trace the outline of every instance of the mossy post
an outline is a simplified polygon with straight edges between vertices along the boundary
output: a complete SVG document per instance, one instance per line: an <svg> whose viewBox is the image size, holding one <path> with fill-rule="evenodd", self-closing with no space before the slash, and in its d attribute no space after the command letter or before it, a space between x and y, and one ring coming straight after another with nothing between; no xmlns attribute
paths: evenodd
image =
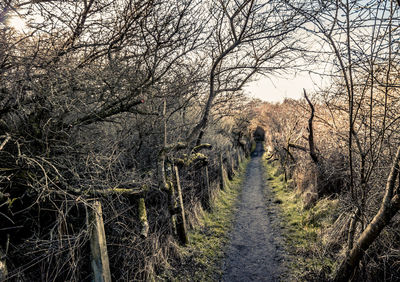
<svg viewBox="0 0 400 282"><path fill-rule="evenodd" d="M92 204L92 207L89 214L89 223L90 239L91 259L91 263L93 274L93 281L98 282L111 282L111 275L109 265L109 261L106 243L106 239L103 220L102 213L102 209L100 201L95 200Z"/></svg>
<svg viewBox="0 0 400 282"><path fill-rule="evenodd" d="M236 150L237 165L238 164L237 166L239 169L241 161L240 149L238 149L239 150Z"/></svg>
<svg viewBox="0 0 400 282"><path fill-rule="evenodd" d="M170 181L167 183L168 187L168 193L169 209L171 222L172 234L175 236L177 236L176 224L176 214L178 213L177 210L177 205L176 194L174 185L172 181ZM174 168L171 164L171 175L175 174L174 173Z"/></svg>
<svg viewBox="0 0 400 282"><path fill-rule="evenodd" d="M232 179L234 175L235 177L236 172L235 169L235 165L234 158L233 158L231 153L229 151L229 159L232 172Z"/></svg>
<svg viewBox="0 0 400 282"><path fill-rule="evenodd" d="M147 216L147 212L146 208L145 201L144 197L140 197L139 200L138 208L139 214L139 219L141 227L140 236L143 238L147 238L149 230L149 226Z"/></svg>
<svg viewBox="0 0 400 282"><path fill-rule="evenodd" d="M177 206L176 193L173 181L175 170L174 172L174 167L171 163L170 165L170 169L171 173L170 176L170 180L167 184L168 188L168 195L169 209L171 224L171 231L174 236L177 236L176 223Z"/></svg>
<svg viewBox="0 0 400 282"><path fill-rule="evenodd" d="M223 160L223 153L221 152L219 156L220 170L219 168L220 180L220 188L221 190L225 190L226 186L225 179L224 167Z"/></svg>
<svg viewBox="0 0 400 282"><path fill-rule="evenodd" d="M228 179L231 180L233 179L233 173L234 173L232 169L230 155L228 150L226 153L227 160L226 163L226 170Z"/></svg>
<svg viewBox="0 0 400 282"><path fill-rule="evenodd" d="M208 167L206 164L203 169L203 178L202 176L203 181L204 193L202 199L202 203L204 208L208 210L212 209L211 208L211 196L210 185L209 176Z"/></svg>
<svg viewBox="0 0 400 282"><path fill-rule="evenodd" d="M8 273L7 267L6 264L6 255L0 247L0 281L5 281L7 277Z"/></svg>
<svg viewBox="0 0 400 282"><path fill-rule="evenodd" d="M178 201L177 206L178 212L176 218L176 227L178 238L181 244L185 245L189 242L187 232L186 222L185 215L185 211L183 201L182 191L181 188L179 175L179 171L177 166L174 166L174 169L176 181L176 185L178 197Z"/></svg>

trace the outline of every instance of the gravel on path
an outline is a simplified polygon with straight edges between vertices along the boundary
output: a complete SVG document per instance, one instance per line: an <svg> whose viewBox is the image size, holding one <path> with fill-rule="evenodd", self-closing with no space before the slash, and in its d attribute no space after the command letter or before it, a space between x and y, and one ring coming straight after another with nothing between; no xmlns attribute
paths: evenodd
<svg viewBox="0 0 400 282"><path fill-rule="evenodd" d="M283 279L285 270L282 265L284 256L283 242L279 220L278 208L273 199L273 195L266 183L262 161L263 148L261 143L257 143L257 147L247 168L246 175L239 201L239 205L233 229L230 235L231 241L227 251L227 255L223 267L224 272L222 277L222 281L230 282L239 281L279 281Z"/></svg>

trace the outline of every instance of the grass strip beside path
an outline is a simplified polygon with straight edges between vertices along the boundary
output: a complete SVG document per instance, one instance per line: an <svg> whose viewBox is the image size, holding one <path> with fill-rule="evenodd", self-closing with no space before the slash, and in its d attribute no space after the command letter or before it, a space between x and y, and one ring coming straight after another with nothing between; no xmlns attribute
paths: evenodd
<svg viewBox="0 0 400 282"><path fill-rule="evenodd" d="M329 228L332 224L337 216L338 210L338 200L333 200L325 198L319 199L313 207L305 209L301 195L289 186L291 180L286 184L283 173L279 166L278 162L264 160L268 184L271 188L274 194L276 202L280 204L282 215L282 220L283 234L285 238L287 252L290 256L286 259L292 280L303 281L315 281L319 279L326 279L325 275L334 267L334 258L330 256L326 246L326 240Z"/></svg>
<svg viewBox="0 0 400 282"><path fill-rule="evenodd" d="M244 160L240 166L240 169L232 181L227 181L227 186L224 191L220 190L216 196L211 213L206 211L201 217L199 225L189 232L189 236L190 244L186 247L182 249L183 255L183 259L179 274L175 281L219 281L222 274L222 264L229 238L229 232L233 225L238 197L241 190L241 185L245 176L246 168L249 160Z"/></svg>

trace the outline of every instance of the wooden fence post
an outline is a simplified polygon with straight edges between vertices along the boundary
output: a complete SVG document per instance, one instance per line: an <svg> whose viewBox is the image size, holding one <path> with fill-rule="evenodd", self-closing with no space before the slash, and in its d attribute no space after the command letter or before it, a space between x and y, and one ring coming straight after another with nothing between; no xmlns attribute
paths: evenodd
<svg viewBox="0 0 400 282"><path fill-rule="evenodd" d="M179 171L177 166L174 166L175 176L177 186L178 202L178 211L179 211L176 217L176 224L177 234L180 241L183 245L185 245L189 242L187 234L187 232L185 214L182 192L181 188L179 175Z"/></svg>
<svg viewBox="0 0 400 282"><path fill-rule="evenodd" d="M6 255L0 247L0 281L5 281L7 277L8 273L6 262Z"/></svg>
<svg viewBox="0 0 400 282"><path fill-rule="evenodd" d="M170 164L169 169L170 167L170 181L168 181L168 200L169 204L168 208L170 213L171 227L171 231L174 236L177 237L176 221L177 207L177 202L175 189L173 180L175 176L174 164Z"/></svg>
<svg viewBox="0 0 400 282"><path fill-rule="evenodd" d="M240 150L239 148L236 152L237 158L238 167L240 167L241 159Z"/></svg>
<svg viewBox="0 0 400 282"><path fill-rule="evenodd" d="M229 158L232 174L232 178L234 177L236 173L235 169L234 158L233 158L231 153L229 151Z"/></svg>
<svg viewBox="0 0 400 282"><path fill-rule="evenodd" d="M208 167L209 166L205 165L203 171L203 185L205 192L203 198L202 197L203 203L203 207L208 210L210 210L212 205L211 204L211 195L209 177Z"/></svg>
<svg viewBox="0 0 400 282"><path fill-rule="evenodd" d="M220 172L220 188L221 190L225 190L226 186L225 181L225 177L223 161L223 156L222 151L219 156L220 170L219 168Z"/></svg>
<svg viewBox="0 0 400 282"><path fill-rule="evenodd" d="M148 222L147 215L146 207L144 197L140 197L139 200L138 210L139 212L139 218L141 226L140 236L143 238L147 238L149 230L149 226Z"/></svg>
<svg viewBox="0 0 400 282"><path fill-rule="evenodd" d="M176 218L177 210L177 203L175 189L173 181L170 181L168 184L168 196L170 217L171 221L172 233L174 236L177 236ZM174 168L171 164L171 178L173 179L175 171L174 173Z"/></svg>
<svg viewBox="0 0 400 282"><path fill-rule="evenodd" d="M111 275L109 265L109 260L107 250L105 233L103 220L102 215L102 210L101 203L97 200L93 202L89 215L90 240L91 256L91 264L93 273L93 277L95 282L111 282Z"/></svg>
<svg viewBox="0 0 400 282"><path fill-rule="evenodd" d="M246 158L247 157L245 151L240 150L239 153L240 159L242 160Z"/></svg>
<svg viewBox="0 0 400 282"><path fill-rule="evenodd" d="M226 151L226 156L227 160L226 167L226 172L229 180L232 180L233 178L233 171L231 166L230 157L229 151Z"/></svg>

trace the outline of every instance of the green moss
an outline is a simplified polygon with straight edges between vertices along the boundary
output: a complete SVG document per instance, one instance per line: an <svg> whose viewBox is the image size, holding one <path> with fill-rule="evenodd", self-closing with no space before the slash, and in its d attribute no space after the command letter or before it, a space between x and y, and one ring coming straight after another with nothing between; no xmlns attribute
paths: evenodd
<svg viewBox="0 0 400 282"><path fill-rule="evenodd" d="M184 153L183 158L176 158L175 161L176 164L184 166L189 166L199 161L205 161L209 158L207 156L201 153L193 153L189 155L185 154Z"/></svg>
<svg viewBox="0 0 400 282"><path fill-rule="evenodd" d="M333 223L335 216L338 212L338 200L320 199L312 209L303 209L304 205L301 196L289 187L291 183L285 183L283 175L278 163L265 160L264 164L266 168L268 182L273 191L276 201L282 202L280 205L283 218L282 222L285 232L286 246L289 254L288 267L294 279L297 279L309 271L316 272L323 268L331 268L334 262L329 257L322 255L320 251L323 247L324 243L322 239L324 230Z"/></svg>
<svg viewBox="0 0 400 282"><path fill-rule="evenodd" d="M139 220L142 222L147 222L147 213L145 203L145 201L143 197L142 196L139 200Z"/></svg>
<svg viewBox="0 0 400 282"><path fill-rule="evenodd" d="M238 175L231 181L227 181L227 186L225 190L220 190L213 204L213 208L211 212L205 212L201 219L201 223L193 230L189 232L190 245L181 250L184 256L185 264L180 269L180 275L173 281L218 281L222 273L222 260L224 257L224 249L228 242L228 232L232 227L238 195L239 195L242 182L244 178L244 172L248 162L247 160L242 163Z"/></svg>
<svg viewBox="0 0 400 282"><path fill-rule="evenodd" d="M9 198L7 199L8 207L10 210L13 204L17 199L18 198L11 198L13 199Z"/></svg>
<svg viewBox="0 0 400 282"><path fill-rule="evenodd" d="M212 145L208 143L205 143L201 144L197 146L195 146L192 150L192 152L197 152L203 149L208 149L212 148Z"/></svg>

